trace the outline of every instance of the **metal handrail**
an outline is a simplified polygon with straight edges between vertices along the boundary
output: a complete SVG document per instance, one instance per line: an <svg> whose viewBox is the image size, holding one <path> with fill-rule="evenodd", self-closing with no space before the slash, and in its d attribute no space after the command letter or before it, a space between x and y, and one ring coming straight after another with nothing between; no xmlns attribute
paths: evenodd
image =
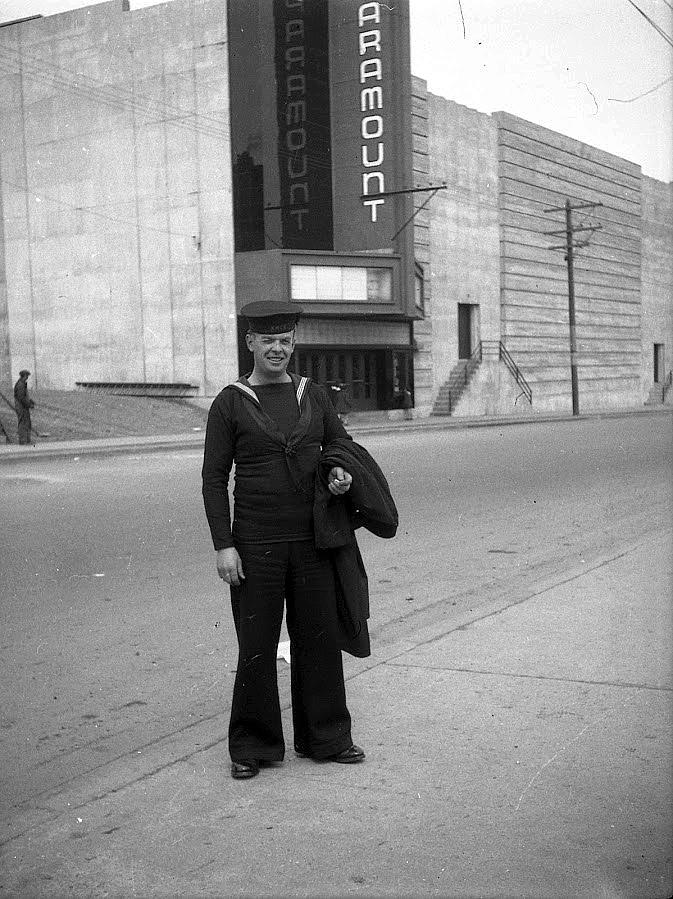
<svg viewBox="0 0 673 899"><path fill-rule="evenodd" d="M482 343L480 340L475 347L469 358L467 362L466 369L466 373L469 365L473 361L478 361L480 364L482 360Z"/></svg>
<svg viewBox="0 0 673 899"><path fill-rule="evenodd" d="M499 341L499 357L505 364L513 376L531 405L532 405L532 389L516 363L513 359L504 345L502 341Z"/></svg>

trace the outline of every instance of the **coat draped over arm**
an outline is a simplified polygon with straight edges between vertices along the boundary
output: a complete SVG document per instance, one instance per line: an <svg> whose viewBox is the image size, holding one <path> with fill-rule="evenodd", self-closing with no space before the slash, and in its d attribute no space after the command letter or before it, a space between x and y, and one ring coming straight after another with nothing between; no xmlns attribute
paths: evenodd
<svg viewBox="0 0 673 899"><path fill-rule="evenodd" d="M323 449L316 474L314 505L314 527L316 548L329 550L335 579L338 615L342 649L357 657L368 657L371 653L367 620L369 616L369 595L367 575L354 532L360 526L385 539L395 537L399 522L398 513L385 476L378 465L365 448L351 440L336 439ZM333 496L328 487L328 474L333 467L342 467L354 477L350 489L344 496Z"/></svg>

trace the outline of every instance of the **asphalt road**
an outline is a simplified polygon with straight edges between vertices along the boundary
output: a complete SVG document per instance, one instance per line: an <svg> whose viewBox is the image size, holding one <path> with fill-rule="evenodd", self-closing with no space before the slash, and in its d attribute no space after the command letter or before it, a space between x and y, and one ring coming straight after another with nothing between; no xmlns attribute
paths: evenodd
<svg viewBox="0 0 673 899"><path fill-rule="evenodd" d="M226 593L218 580L200 497L200 454L191 450L162 453L17 463L0 469L3 504L0 579L2 642L0 765L4 775L0 798L0 816L7 823L83 777L161 737L222 713L228 706L235 652ZM402 519L398 538L386 542L363 533L360 542L370 578L374 652L432 622L457 619L503 595L524 596L542 583L556 582L671 526L671 415L652 415L607 419L362 437L389 477Z"/></svg>

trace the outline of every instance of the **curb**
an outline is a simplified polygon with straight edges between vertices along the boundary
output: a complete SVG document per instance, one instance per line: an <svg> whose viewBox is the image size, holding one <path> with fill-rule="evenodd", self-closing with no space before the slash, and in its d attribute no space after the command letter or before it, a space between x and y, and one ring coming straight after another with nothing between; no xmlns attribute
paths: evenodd
<svg viewBox="0 0 673 899"><path fill-rule="evenodd" d="M83 455L89 457L202 448L206 429L196 434L162 435L146 437L132 436L120 438L97 438L68 441L52 441L25 446L11 445L0 446L0 464L72 456L74 460ZM600 411L574 416L570 413L529 415L513 417L503 416L464 418L437 417L407 420L391 420L379 424L355 423L347 428L353 436L378 434L387 435L409 432L453 430L560 422L573 422L630 417L634 415L673 414L673 408L657 406L618 410Z"/></svg>

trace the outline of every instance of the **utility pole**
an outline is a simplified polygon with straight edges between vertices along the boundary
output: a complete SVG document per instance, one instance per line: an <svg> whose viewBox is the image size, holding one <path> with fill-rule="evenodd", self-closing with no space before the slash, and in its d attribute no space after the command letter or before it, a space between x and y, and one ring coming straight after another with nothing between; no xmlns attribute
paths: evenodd
<svg viewBox="0 0 673 899"><path fill-rule="evenodd" d="M568 279L568 297L571 380L572 398L572 410L574 417L579 415L579 392L577 368L576 322L575 307L574 264L574 250L588 245L590 234L602 227L600 224L588 226L573 226L572 216L573 210L595 208L603 203L594 203L573 205L567 198L563 207L555 207L543 210L546 213L565 211L565 229L543 233L554 236L564 234L566 239L564 244L556 245L548 249L565 249L565 259L567 263ZM573 235L578 232L590 232L585 241L575 242Z"/></svg>

